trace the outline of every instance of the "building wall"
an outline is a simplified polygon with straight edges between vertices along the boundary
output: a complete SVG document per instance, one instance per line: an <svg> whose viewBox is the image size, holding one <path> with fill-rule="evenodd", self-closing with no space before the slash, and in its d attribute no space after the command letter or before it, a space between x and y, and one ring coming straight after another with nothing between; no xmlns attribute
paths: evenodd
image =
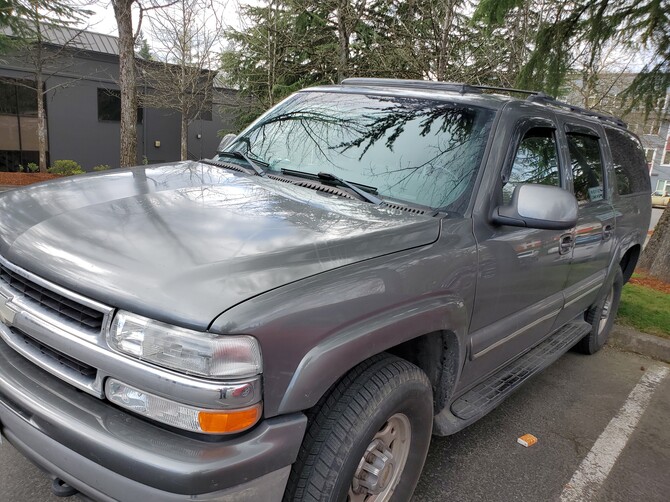
<svg viewBox="0 0 670 502"><path fill-rule="evenodd" d="M102 54L81 53L70 57L56 76L52 76L48 81L46 103L48 127L49 155L50 160L68 159L76 161L87 171L98 165L105 164L114 168L119 166L120 135L120 123L115 121L102 121L98 119L98 88L117 89L118 57ZM180 113L170 110L146 108L142 122L137 127L138 146L137 164L177 161L180 157ZM219 130L231 128L230 117L222 116L217 106L213 107L211 120L196 120L188 127L189 158L212 158L220 140L217 134ZM15 78L31 78L30 69L16 59L8 58L0 62L0 76Z"/></svg>
<svg viewBox="0 0 670 502"><path fill-rule="evenodd" d="M652 191L656 190L659 181L666 181L670 182L670 164L663 164L664 160L666 161L670 160L670 155L666 158L665 151L668 145L668 135L670 132L670 121L666 120L660 125L659 133L654 135L648 134L641 135L642 142L645 149L653 149L655 153L653 157L650 174Z"/></svg>

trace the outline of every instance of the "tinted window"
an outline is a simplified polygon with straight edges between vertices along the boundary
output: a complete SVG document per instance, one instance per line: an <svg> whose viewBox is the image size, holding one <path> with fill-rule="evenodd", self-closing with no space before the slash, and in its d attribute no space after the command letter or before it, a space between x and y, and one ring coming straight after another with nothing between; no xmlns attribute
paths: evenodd
<svg viewBox="0 0 670 502"><path fill-rule="evenodd" d="M599 201L605 198L602 163L598 138L593 136L578 134L567 134L567 135L573 178L575 196L580 204Z"/></svg>
<svg viewBox="0 0 670 502"><path fill-rule="evenodd" d="M620 195L650 191L650 182L647 164L645 158L645 154L639 142L630 134L624 131L612 128L606 127L605 130L612 156L617 188Z"/></svg>
<svg viewBox="0 0 670 502"><path fill-rule="evenodd" d="M34 82L27 80L9 80L5 82L0 82L0 114L7 114L27 116L37 116L37 95ZM11 82L19 82L16 84Z"/></svg>
<svg viewBox="0 0 670 502"><path fill-rule="evenodd" d="M111 89L104 89L100 88L97 90L98 112L98 120L103 121L120 121L121 115L121 102L120 91ZM138 107L137 114L137 122L141 123L143 119L143 109Z"/></svg>
<svg viewBox="0 0 670 502"><path fill-rule="evenodd" d="M428 99L327 92L302 92L281 104L241 134L229 148L244 150L250 156L267 163L270 170L290 169L312 174L328 172L349 181L375 188L381 197L459 212L467 205L476 173L480 165L494 112L488 109Z"/></svg>
<svg viewBox="0 0 670 502"><path fill-rule="evenodd" d="M510 202L516 186L526 183L551 185L556 186L560 185L558 157L555 136L553 130L545 128L535 128L528 131L522 139L517 150L509 175L503 181L503 200L505 204Z"/></svg>

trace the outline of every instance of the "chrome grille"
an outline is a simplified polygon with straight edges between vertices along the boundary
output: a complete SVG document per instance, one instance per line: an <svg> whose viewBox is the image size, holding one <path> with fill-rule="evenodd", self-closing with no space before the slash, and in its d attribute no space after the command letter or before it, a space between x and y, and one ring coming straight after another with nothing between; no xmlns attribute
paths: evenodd
<svg viewBox="0 0 670 502"><path fill-rule="evenodd" d="M104 314L91 308L80 304L57 293L47 289L11 271L0 263L0 280L6 284L12 289L22 294L26 300L30 301L53 313L59 317L77 324L87 331L101 331L104 319Z"/></svg>
<svg viewBox="0 0 670 502"><path fill-rule="evenodd" d="M29 351L33 353L39 353L44 358L48 358L56 364L73 371L86 378L94 379L97 373L96 369L86 364L56 350L51 348L27 335L21 331L13 328L11 330L16 337L16 341L25 347Z"/></svg>

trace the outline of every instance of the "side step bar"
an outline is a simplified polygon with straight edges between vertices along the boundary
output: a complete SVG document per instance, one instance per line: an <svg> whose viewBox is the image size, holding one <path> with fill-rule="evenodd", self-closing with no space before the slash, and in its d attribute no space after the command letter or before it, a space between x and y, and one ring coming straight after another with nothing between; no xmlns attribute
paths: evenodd
<svg viewBox="0 0 670 502"><path fill-rule="evenodd" d="M591 330L591 325L583 321L573 321L557 331L525 354L508 365L454 401L451 406L451 412L460 419L469 420L488 413L531 376L541 371L555 361Z"/></svg>

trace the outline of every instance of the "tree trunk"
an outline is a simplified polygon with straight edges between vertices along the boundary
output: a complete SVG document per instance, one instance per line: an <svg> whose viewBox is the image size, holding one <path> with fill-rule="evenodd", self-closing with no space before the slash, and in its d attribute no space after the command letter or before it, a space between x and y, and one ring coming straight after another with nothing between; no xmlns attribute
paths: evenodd
<svg viewBox="0 0 670 502"><path fill-rule="evenodd" d="M181 143L180 151L181 153L181 161L188 160L188 118L187 114L183 109L181 116L181 137L180 135Z"/></svg>
<svg viewBox="0 0 670 502"><path fill-rule="evenodd" d="M35 70L37 109L38 157L39 170L42 174L47 172L46 150L47 148L47 129L45 117L44 97L44 76L43 69L45 61L43 52L45 48L43 44L42 30L42 26L39 20L38 4L35 0L32 4L34 19L33 17L36 40L33 55L28 57L34 62Z"/></svg>
<svg viewBox="0 0 670 502"><path fill-rule="evenodd" d="M119 84L121 96L120 141L120 167L127 167L137 164L137 100L134 49L134 40L132 24L132 5L135 0L113 0L114 11L118 29L119 59Z"/></svg>
<svg viewBox="0 0 670 502"><path fill-rule="evenodd" d="M46 158L47 142L47 128L45 108L44 106L43 81L42 75L39 71L36 76L36 80L37 90L36 88L37 100L38 138L39 164L39 170L42 174L47 172L47 162Z"/></svg>
<svg viewBox="0 0 670 502"><path fill-rule="evenodd" d="M447 80L447 65L451 50L449 42L449 35L452 27L455 7L455 2L452 0L447 2L446 2L444 7L446 10L441 27L438 59L437 78L439 80Z"/></svg>
<svg viewBox="0 0 670 502"><path fill-rule="evenodd" d="M657 224L653 234L643 252L637 268L642 270L649 275L656 278L670 283L670 205L668 205L661 216Z"/></svg>
<svg viewBox="0 0 670 502"><path fill-rule="evenodd" d="M347 22L349 7L349 0L340 0L338 8L338 20L339 58L338 71L338 83L345 79L348 75L349 43L349 31L347 28Z"/></svg>
<svg viewBox="0 0 670 502"><path fill-rule="evenodd" d="M271 16L271 29L268 29L267 36L268 42L267 46L268 52L267 89L269 107L274 106L275 64L276 66L277 31L277 15L278 17L277 6L272 2L268 7L268 16Z"/></svg>

